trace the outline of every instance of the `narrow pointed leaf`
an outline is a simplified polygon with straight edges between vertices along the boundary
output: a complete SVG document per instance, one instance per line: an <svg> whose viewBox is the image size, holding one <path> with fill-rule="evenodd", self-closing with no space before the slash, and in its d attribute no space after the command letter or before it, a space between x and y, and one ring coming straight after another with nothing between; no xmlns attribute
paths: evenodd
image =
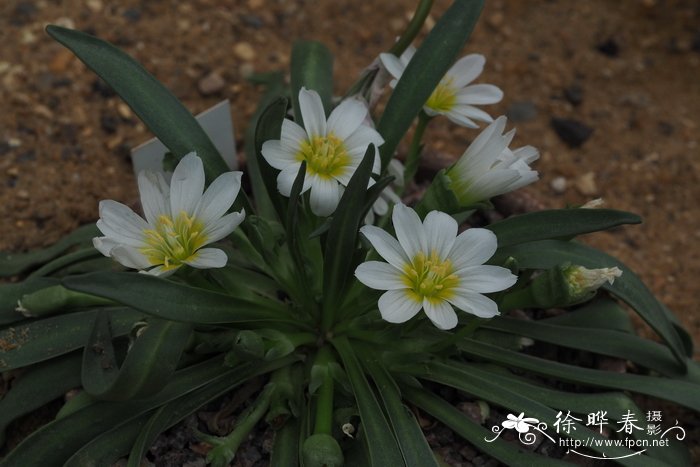
<svg viewBox="0 0 700 467"><path fill-rule="evenodd" d="M548 269L566 262L590 268L617 267L623 271L622 276L617 278L612 285L606 284L603 287L632 307L667 343L681 365L686 366L686 356L692 355L692 347L688 349L688 342L692 343L686 333L675 327L669 311L659 302L639 278L628 268L615 258L593 248L574 242L555 240L543 240L499 249L490 262L497 264L509 257L515 258L519 266L524 269Z"/></svg>
<svg viewBox="0 0 700 467"><path fill-rule="evenodd" d="M89 248L81 249L61 256L45 264L33 272L28 276L29 278L46 276L54 273L62 269L72 265L102 256L98 250L91 246Z"/></svg>
<svg viewBox="0 0 700 467"><path fill-rule="evenodd" d="M546 210L514 216L491 224L486 227L497 235L499 247L502 247L539 240L562 238L567 239L582 234L604 230L627 224L641 224L641 218L634 214L626 212L606 209L579 209Z"/></svg>
<svg viewBox="0 0 700 467"><path fill-rule="evenodd" d="M112 342L112 333L109 315L105 312L97 313L89 341L84 350L82 368L82 384L87 393L95 398L105 400L124 400L144 397L157 393L167 383L177 367L184 348L192 332L191 324L157 319L149 320L147 327L141 331L136 339L131 345L125 359L120 367L116 358Z"/></svg>
<svg viewBox="0 0 700 467"><path fill-rule="evenodd" d="M368 448L370 461L370 465L374 467L389 466L405 466L401 452L391 428L375 395L347 338L341 337L333 340L333 344L340 355L352 387L355 399L357 403Z"/></svg>
<svg viewBox="0 0 700 467"><path fill-rule="evenodd" d="M79 244L90 242L92 238L101 235L95 224L89 224L80 227L64 237L53 245L44 249L35 250L25 253L18 253L0 252L0 277L8 277L26 272L33 267L52 260L72 247Z"/></svg>
<svg viewBox="0 0 700 467"><path fill-rule="evenodd" d="M85 33L49 24L46 29L50 36L69 49L92 70L113 88L118 95L132 108L135 113L174 155L179 158L194 150L202 159L208 182L212 182L218 175L229 170L216 148L194 117L173 94L129 55L107 42Z"/></svg>
<svg viewBox="0 0 700 467"><path fill-rule="evenodd" d="M0 371L18 368L53 358L86 346L95 317L100 310L89 310L38 320L30 321L0 330L0 340L3 344L3 351L0 357ZM110 316L112 324L112 333L116 336L126 335L132 328L134 323L143 317L143 313L127 308L115 307L103 310Z"/></svg>
<svg viewBox="0 0 700 467"><path fill-rule="evenodd" d="M449 69L471 33L483 7L483 0L455 0L434 26L409 63L397 84L388 102L385 110L377 126L377 130L384 138L385 142L381 147L382 166L386 167L393 156L398 144L442 78Z"/></svg>
<svg viewBox="0 0 700 467"><path fill-rule="evenodd" d="M50 287L60 284L59 279L39 277L16 283L4 284L0 284L0 325L15 323L27 318L17 310L19 300L25 295Z"/></svg>
<svg viewBox="0 0 700 467"><path fill-rule="evenodd" d="M208 324L268 321L277 319L285 320L286 308L278 302L270 300L250 301L182 284L143 274L124 272L98 272L79 276L72 276L64 279L63 284L68 288L111 299L160 318L184 322Z"/></svg>

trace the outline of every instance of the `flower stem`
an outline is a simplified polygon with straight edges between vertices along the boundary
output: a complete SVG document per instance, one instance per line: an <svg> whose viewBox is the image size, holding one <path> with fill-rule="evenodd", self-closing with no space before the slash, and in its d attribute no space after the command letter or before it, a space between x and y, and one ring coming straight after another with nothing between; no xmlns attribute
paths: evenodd
<svg viewBox="0 0 700 467"><path fill-rule="evenodd" d="M411 20L403 34L390 50L389 52L397 57L401 55L416 37L424 23L433 5L433 0L421 0L418 5Z"/></svg>
<svg viewBox="0 0 700 467"><path fill-rule="evenodd" d="M329 347L326 345L321 347L316 357L315 364L326 368L322 383L318 390L318 395L316 403L316 414L314 426L314 434L324 434L331 435L332 429L334 382L328 364L334 361L333 356Z"/></svg>
<svg viewBox="0 0 700 467"><path fill-rule="evenodd" d="M406 187L416 174L422 150L422 146L421 141L425 130L432 117L428 116L425 112L421 111L418 118L418 121L410 146L406 161L404 173L404 188Z"/></svg>

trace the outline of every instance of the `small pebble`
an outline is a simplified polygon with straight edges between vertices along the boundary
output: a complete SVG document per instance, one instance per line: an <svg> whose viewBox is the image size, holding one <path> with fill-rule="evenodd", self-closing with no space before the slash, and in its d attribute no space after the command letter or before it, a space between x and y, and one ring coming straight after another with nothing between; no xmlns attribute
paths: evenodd
<svg viewBox="0 0 700 467"><path fill-rule="evenodd" d="M587 196L592 196L597 194L598 190L595 178L595 172L587 172L576 179L575 185L580 194Z"/></svg>
<svg viewBox="0 0 700 467"><path fill-rule="evenodd" d="M608 39L596 45L596 49L602 54L612 58L618 57L620 52L620 48L617 42L612 38L608 38Z"/></svg>
<svg viewBox="0 0 700 467"><path fill-rule="evenodd" d="M574 148L581 146L590 137L593 132L593 129L577 120L553 117L551 120L551 125L561 140L571 147Z"/></svg>
<svg viewBox="0 0 700 467"><path fill-rule="evenodd" d="M103 4L101 0L87 0L86 4L89 9L94 13L99 13L103 8Z"/></svg>
<svg viewBox="0 0 700 467"><path fill-rule="evenodd" d="M533 102L529 101L516 101L511 104L506 111L506 116L514 123L528 121L534 119L537 115L537 108Z"/></svg>
<svg viewBox="0 0 700 467"><path fill-rule="evenodd" d="M224 87L226 83L222 76L216 72L211 72L200 80L198 83L198 88L201 94L205 96L215 94L221 91Z"/></svg>
<svg viewBox="0 0 700 467"><path fill-rule="evenodd" d="M566 100L573 105L577 106L581 104L583 100L583 89L579 84L574 84L564 89L563 93Z"/></svg>
<svg viewBox="0 0 700 467"><path fill-rule="evenodd" d="M126 103L120 102L117 106L117 111L119 115L122 119L127 120L131 118L133 114L130 108Z"/></svg>
<svg viewBox="0 0 700 467"><path fill-rule="evenodd" d="M248 61L252 61L255 57L255 52L253 47L249 43L245 42L240 42L235 45L233 49L234 55L238 58L242 60Z"/></svg>
<svg viewBox="0 0 700 467"><path fill-rule="evenodd" d="M559 176L551 180L550 185L550 186L555 193L561 194L565 192L567 187L567 180L565 177Z"/></svg>

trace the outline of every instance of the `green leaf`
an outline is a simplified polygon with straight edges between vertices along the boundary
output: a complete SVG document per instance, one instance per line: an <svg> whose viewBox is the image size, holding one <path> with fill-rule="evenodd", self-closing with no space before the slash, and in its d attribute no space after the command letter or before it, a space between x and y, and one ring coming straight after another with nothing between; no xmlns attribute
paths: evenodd
<svg viewBox="0 0 700 467"><path fill-rule="evenodd" d="M381 148L382 167L386 167L393 156L398 144L442 78L449 69L469 36L483 8L484 0L456 0L437 22L412 58L398 82L388 102L377 128L385 141Z"/></svg>
<svg viewBox="0 0 700 467"><path fill-rule="evenodd" d="M86 243L94 237L101 235L95 224L89 224L80 227L64 237L56 243L48 248L36 250L25 253L12 253L4 252L0 253L0 277L9 277L23 273L36 266L47 262L55 258L70 248L79 244Z"/></svg>
<svg viewBox="0 0 700 467"><path fill-rule="evenodd" d="M64 396L67 391L80 386L80 363L81 359L79 353L75 353L30 367L13 381L11 387L0 400L0 446L4 445L5 430L12 421L37 409L60 397Z"/></svg>
<svg viewBox="0 0 700 467"><path fill-rule="evenodd" d="M66 267L102 256L100 252L92 246L88 248L75 251L59 257L45 264L33 272L28 276L29 278L45 276L52 274Z"/></svg>
<svg viewBox="0 0 700 467"><path fill-rule="evenodd" d="M401 396L395 381L385 367L379 361L376 353L366 355L363 359L363 364L372 378L382 399L395 435L403 455L405 465L419 467L439 466L417 421L408 408L402 403Z"/></svg>
<svg viewBox="0 0 700 467"><path fill-rule="evenodd" d="M446 363L432 362L427 364L424 373L416 376L433 381L444 384L518 413L524 412L528 417L534 417L552 427L557 412L546 405L533 399L529 395L520 393L513 387L505 387L487 377L474 373L466 373ZM574 423L575 428L568 433L559 433L560 435L585 442L589 439L603 440L607 439L601 434L591 430L578 423ZM596 446L591 442L590 449L600 454L609 457L627 456L633 453L628 449L610 446ZM647 456L644 459L644 466L664 466L665 464ZM637 465L635 458L629 459L616 459L620 464L633 466Z"/></svg>
<svg viewBox="0 0 700 467"><path fill-rule="evenodd" d="M281 139L281 127L287 113L288 102L286 98L278 98L265 107L260 107L253 119L255 123L254 134L249 136L254 143L247 155L248 174L251 179L254 198L260 215L267 218L272 218L276 214L279 219L284 219L284 202L278 190L276 181L278 171L269 165L262 155L262 146L267 141ZM281 92L276 88L271 88L270 92Z"/></svg>
<svg viewBox="0 0 700 467"><path fill-rule="evenodd" d="M0 370L4 371L29 365L62 355L85 346L89 338L95 316L101 310L91 310L63 315L24 323L0 330L0 340L3 344L3 351L0 357ZM128 308L106 308L104 312L109 314L112 322L112 331L115 336L125 335L131 330L134 323L143 317L143 314Z"/></svg>
<svg viewBox="0 0 700 467"><path fill-rule="evenodd" d="M184 322L208 324L254 322L275 320L288 322L286 308L278 302L267 300L252 301L189 286L149 275L129 272L98 272L64 278L63 283L67 288L111 299L160 318Z"/></svg>
<svg viewBox="0 0 700 467"><path fill-rule="evenodd" d="M96 316L90 338L84 350L82 368L82 383L86 392L93 397L104 400L122 400L145 397L157 393L169 381L179 362L184 348L192 332L191 324L157 319L150 320L145 329L141 329L135 341L131 344L125 359L120 367L115 355L112 339L112 333L109 314L102 312Z"/></svg>
<svg viewBox="0 0 700 467"><path fill-rule="evenodd" d="M632 307L669 345L672 351L681 365L686 366L686 357L688 350L686 344L671 320L667 316L667 310L656 299L651 292L635 274L617 259L593 248L578 243L556 240L543 240L498 249L496 254L489 262L495 264L502 263L506 258L511 257L515 258L520 268L527 269L549 269L566 262L590 268L611 267L618 266L623 272L622 276L617 278L612 285L606 284L603 287Z"/></svg>
<svg viewBox="0 0 700 467"><path fill-rule="evenodd" d="M578 209L545 210L514 216L491 224L486 227L497 235L499 247L502 247L540 240L562 238L570 238L582 234L604 230L627 224L641 224L641 218L634 214L626 212L606 209Z"/></svg>
<svg viewBox="0 0 700 467"><path fill-rule="evenodd" d="M590 329L568 326L560 326L542 321L530 321L503 317L484 322L482 327L528 337L540 341L567 347L615 357L632 361L642 366L670 377L684 377L685 369L679 366L669 348L658 343L629 334L607 329Z"/></svg>
<svg viewBox="0 0 700 467"><path fill-rule="evenodd" d="M333 344L340 355L350 381L359 410L362 425L367 442L371 466L398 466L405 465L401 452L390 426L377 399L347 338L341 337L333 339Z"/></svg>
<svg viewBox="0 0 700 467"><path fill-rule="evenodd" d="M342 292L350 281L348 279L354 266L352 261L350 261L357 247L358 229L365 215L356 208L363 205L366 195L375 155L375 149L374 145L369 145L360 164L350 180L340 200L328 233L324 257L323 305L324 313L335 308L341 302ZM325 323L329 326L333 323Z"/></svg>
<svg viewBox="0 0 700 467"><path fill-rule="evenodd" d="M486 453L506 465L515 466L570 466L567 462L542 456L529 452L521 445L508 442L498 438L491 443L484 440L493 438L494 434L477 423L443 399L426 390L408 386L402 386L402 392L406 399L443 423L482 452Z"/></svg>
<svg viewBox="0 0 700 467"><path fill-rule="evenodd" d="M466 353L511 367L521 368L536 373L584 385L612 389L620 389L639 393L671 401L685 406L695 410L700 410L700 399L696 396L700 388L700 384L666 378L617 373L609 371L596 370L577 366L569 365L504 349L470 339L464 339L458 343L458 347Z"/></svg>
<svg viewBox="0 0 700 467"><path fill-rule="evenodd" d="M33 278L18 283L0 284L0 325L10 324L27 319L24 315L17 310L19 300L25 295L50 287L60 284L59 279L49 278Z"/></svg>
<svg viewBox="0 0 700 467"><path fill-rule="evenodd" d="M551 324L561 326L568 326L578 328L597 328L620 332L630 333L634 334L635 330L628 313L613 299L605 296L601 296L573 310L570 310L557 316L550 317L542 320L543 323Z"/></svg>
<svg viewBox="0 0 700 467"><path fill-rule="evenodd" d="M320 97L325 111L330 112L333 87L333 57L331 53L322 43L314 41L296 41L293 46L291 57L291 90L295 121L300 126L304 127L298 99L300 90L303 86L308 90L316 91Z"/></svg>
<svg viewBox="0 0 700 467"><path fill-rule="evenodd" d="M179 158L194 150L202 160L207 179L210 183L220 174L229 170L216 148L197 121L178 99L137 62L127 54L105 41L85 33L49 24L45 30L50 36L69 49L92 70L113 88L118 95L130 106L135 113L172 153Z"/></svg>
<svg viewBox="0 0 700 467"><path fill-rule="evenodd" d="M51 422L29 436L0 462L0 467L30 466L39 465L47 467L60 466L71 456L93 439L121 424L135 419L159 407L198 389L215 385L230 388L256 375L263 374L295 361L292 356L278 361L261 364L246 364L236 368L228 369L224 367L220 358L215 358L177 371L164 389L155 395L146 398L119 402L103 401L92 404L65 417Z"/></svg>

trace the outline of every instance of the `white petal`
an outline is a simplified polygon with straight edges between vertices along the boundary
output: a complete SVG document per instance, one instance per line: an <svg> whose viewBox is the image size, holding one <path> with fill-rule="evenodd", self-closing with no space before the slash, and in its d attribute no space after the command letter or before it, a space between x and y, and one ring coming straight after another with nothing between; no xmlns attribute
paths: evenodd
<svg viewBox="0 0 700 467"><path fill-rule="evenodd" d="M195 217L206 225L214 222L224 215L233 204L240 190L242 173L241 171L223 173L214 180L204 193L197 205L195 212Z"/></svg>
<svg viewBox="0 0 700 467"><path fill-rule="evenodd" d="M407 288L401 290L390 290L384 293L378 301L378 307L382 317L386 321L392 323L402 323L407 321L416 315L420 311L422 303L416 301L409 297Z"/></svg>
<svg viewBox="0 0 700 467"><path fill-rule="evenodd" d="M427 253L427 248L423 224L415 211L400 203L394 206L392 217L393 223L399 243L409 258L413 259L419 252Z"/></svg>
<svg viewBox="0 0 700 467"><path fill-rule="evenodd" d="M245 211L241 210L240 212L234 212L226 215L217 220L212 223L205 226L204 233L206 240L205 245L219 240L229 235L245 218Z"/></svg>
<svg viewBox="0 0 700 467"><path fill-rule="evenodd" d="M479 128L479 125L469 118L459 113L451 111L444 114L449 120L458 125L468 128L476 129ZM438 114L436 111L434 114ZM424 106L424 110L426 109Z"/></svg>
<svg viewBox="0 0 700 467"><path fill-rule="evenodd" d="M344 144L348 152L352 155L358 155L361 159L366 151L369 144L373 144L378 147L382 145L384 141L380 134L374 129L368 126L361 125L349 136L345 139Z"/></svg>
<svg viewBox="0 0 700 467"><path fill-rule="evenodd" d="M144 255L136 248L124 245L118 245L111 249L110 254L115 260L126 267L141 270L153 266Z"/></svg>
<svg viewBox="0 0 700 467"><path fill-rule="evenodd" d="M459 123L461 121L470 121L475 120L489 123L493 122L493 118L485 111L474 106L461 104L456 104L445 114L451 121L469 127L467 124Z"/></svg>
<svg viewBox="0 0 700 467"><path fill-rule="evenodd" d="M389 209L389 205L383 196L386 191L391 189L387 187L378 198L377 198L372 207L372 210L380 216L386 215Z"/></svg>
<svg viewBox="0 0 700 467"><path fill-rule="evenodd" d="M401 278L402 274L400 270L387 263L376 261L368 261L359 265L355 271L355 276L365 285L371 288L381 290L386 290L405 289L407 285L402 282Z"/></svg>
<svg viewBox="0 0 700 467"><path fill-rule="evenodd" d="M334 109L328 119L327 126L327 130L328 134L333 134L337 137L343 140L352 134L362 123L367 115L367 106L357 99L350 98L343 101Z"/></svg>
<svg viewBox="0 0 700 467"><path fill-rule="evenodd" d="M301 162L297 162L284 168L278 175L277 180L277 186L280 193L284 196L288 197L290 196L292 187L301 166ZM307 175L305 178L308 178L308 172ZM305 185L307 183L305 179Z"/></svg>
<svg viewBox="0 0 700 467"><path fill-rule="evenodd" d="M112 238L118 242L137 247L143 245L144 231L151 228L148 223L126 206L113 200L104 200L99 202L99 210L100 220L97 221L97 228L106 236Z"/></svg>
<svg viewBox="0 0 700 467"><path fill-rule="evenodd" d="M450 216L444 212L434 211L430 211L427 215L423 223L425 231L428 252L432 253L434 250L442 260L446 259L449 255L456 238L458 230L458 223Z"/></svg>
<svg viewBox="0 0 700 467"><path fill-rule="evenodd" d="M111 255L111 250L120 244L113 239L108 237L94 237L93 240L93 246L101 253L105 256L110 257Z"/></svg>
<svg viewBox="0 0 700 467"><path fill-rule="evenodd" d="M220 249L214 248L204 248L195 252L185 263L192 267L200 269L215 268L220 268L226 266L228 259L226 253Z"/></svg>
<svg viewBox="0 0 700 467"><path fill-rule="evenodd" d="M401 270L410 262L403 249L397 240L381 228L373 226L363 226L360 231L369 241L377 252L381 256L393 266Z"/></svg>
<svg viewBox="0 0 700 467"><path fill-rule="evenodd" d="M460 278L460 284L459 289L462 290L480 293L490 293L504 290L514 285L517 280L517 276L512 274L508 269L502 267L489 265L482 265L468 267L455 272Z"/></svg>
<svg viewBox="0 0 700 467"><path fill-rule="evenodd" d="M284 147L279 140L270 140L264 142L261 149L261 153L268 164L276 169L281 170L298 161L296 159L296 153ZM299 151L299 146L297 146L295 150Z"/></svg>
<svg viewBox="0 0 700 467"><path fill-rule="evenodd" d="M140 272L159 277L164 278L169 276L175 273L182 265L179 265L175 267L170 267L166 268L165 266L158 266L154 268L148 270L144 270L140 271Z"/></svg>
<svg viewBox="0 0 700 467"><path fill-rule="evenodd" d="M491 318L501 313L499 313L496 303L490 299L478 293L460 293L454 295L447 300L459 309L482 318Z"/></svg>
<svg viewBox="0 0 700 467"><path fill-rule="evenodd" d="M309 137L322 136L326 136L326 120L325 113L321 99L317 92L302 87L299 93L299 102L300 110L305 129Z"/></svg>
<svg viewBox="0 0 700 467"><path fill-rule="evenodd" d="M380 53L380 59L382 64L386 69L395 79L399 79L402 75L405 68L405 65L401 63L400 59L392 54L386 53Z"/></svg>
<svg viewBox="0 0 700 467"><path fill-rule="evenodd" d="M442 330L446 330L454 328L458 323L458 318L452 306L447 301L441 300L433 302L426 298L423 301L423 307L427 316L436 327Z"/></svg>
<svg viewBox="0 0 700 467"><path fill-rule="evenodd" d="M311 186L310 197L310 206L313 213L318 216L328 216L334 212L338 205L340 194L338 182L334 179L329 179L318 176Z"/></svg>
<svg viewBox="0 0 700 467"><path fill-rule="evenodd" d="M205 183L205 178L203 166L201 159L194 153L188 153L178 164L171 179L170 192L170 202L172 215L176 217L179 213L185 211L188 215L192 215L197 204L202 195Z"/></svg>
<svg viewBox="0 0 700 467"><path fill-rule="evenodd" d="M501 101L503 97L503 91L495 85L485 84L477 84L468 86L458 91L457 96L456 103L459 104L481 105L488 104L493 104Z"/></svg>
<svg viewBox="0 0 700 467"><path fill-rule="evenodd" d="M468 266L474 266L482 264L492 257L496 250L497 246L497 238L495 234L489 230L478 228L471 228L458 235L453 246L449 256L452 261L454 270L460 270Z"/></svg>
<svg viewBox="0 0 700 467"><path fill-rule="evenodd" d="M284 119L282 123L281 133L281 137L280 141L282 148L292 152L298 151L301 143L308 140L307 132L298 124L288 119Z"/></svg>
<svg viewBox="0 0 700 467"><path fill-rule="evenodd" d="M494 169L483 174L470 185L468 189L474 201L482 201L507 192L513 191L513 186L520 179L521 175L517 170L503 169Z"/></svg>
<svg viewBox="0 0 700 467"><path fill-rule="evenodd" d="M476 78L482 73L485 62L485 56L478 54L470 54L458 60L450 69L445 76L453 79L452 85L459 88L465 86Z"/></svg>
<svg viewBox="0 0 700 467"><path fill-rule="evenodd" d="M140 172L137 179L141 203L146 220L153 225L161 214L170 215L169 192L169 187L161 173L146 170Z"/></svg>
<svg viewBox="0 0 700 467"><path fill-rule="evenodd" d="M521 160L527 164L529 164L533 162L539 158L539 151L534 147L529 145L517 149L513 151L515 157Z"/></svg>

